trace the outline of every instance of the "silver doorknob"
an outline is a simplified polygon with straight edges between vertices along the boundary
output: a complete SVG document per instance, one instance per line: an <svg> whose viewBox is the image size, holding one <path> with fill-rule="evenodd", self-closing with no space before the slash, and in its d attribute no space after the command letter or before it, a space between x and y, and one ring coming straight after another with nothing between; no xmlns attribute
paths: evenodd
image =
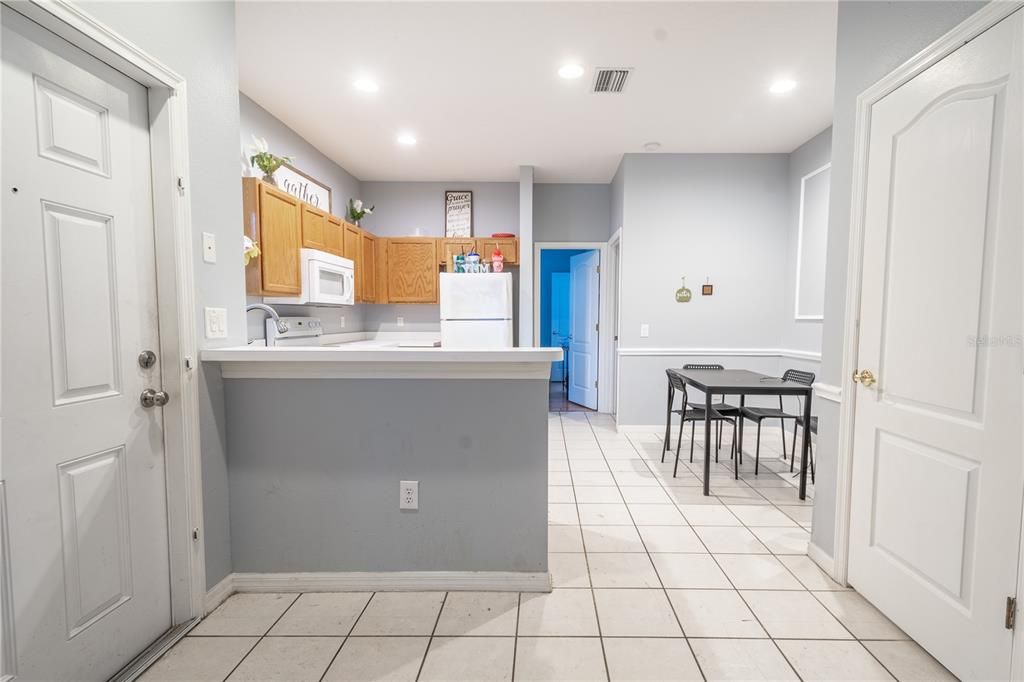
<svg viewBox="0 0 1024 682"><path fill-rule="evenodd" d="M140 404L145 408L151 408L157 406L165 406L169 401L169 395L163 391L158 391L148 388L142 391L140 398Z"/></svg>

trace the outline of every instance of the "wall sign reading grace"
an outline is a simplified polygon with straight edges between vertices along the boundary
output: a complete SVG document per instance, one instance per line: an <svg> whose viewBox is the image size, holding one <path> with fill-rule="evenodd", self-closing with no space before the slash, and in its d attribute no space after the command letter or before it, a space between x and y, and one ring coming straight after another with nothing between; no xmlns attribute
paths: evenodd
<svg viewBox="0 0 1024 682"><path fill-rule="evenodd" d="M463 238L472 236L472 191L445 191L445 236L449 238Z"/></svg>
<svg viewBox="0 0 1024 682"><path fill-rule="evenodd" d="M274 174L274 178L278 187L290 194L329 213L333 210L331 204L332 198L330 188L317 180L287 164L283 164Z"/></svg>

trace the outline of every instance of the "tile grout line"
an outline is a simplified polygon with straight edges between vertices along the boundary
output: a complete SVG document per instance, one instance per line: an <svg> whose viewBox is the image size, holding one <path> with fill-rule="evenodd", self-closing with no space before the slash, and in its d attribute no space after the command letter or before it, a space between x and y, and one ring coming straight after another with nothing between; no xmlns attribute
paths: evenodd
<svg viewBox="0 0 1024 682"><path fill-rule="evenodd" d="M291 601L267 629L259 636L254 644L249 650L238 662L225 677L224 680L229 679L248 657L259 645L266 638L268 633L272 630L302 595L302 593L297 593Z"/></svg>
<svg viewBox="0 0 1024 682"><path fill-rule="evenodd" d="M434 638L442 613L444 609L449 592L445 591L441 604L436 616L434 625L430 634L427 645L422 658L420 664L415 680L418 682L421 675Z"/></svg>
<svg viewBox="0 0 1024 682"><path fill-rule="evenodd" d="M641 534L633 516L632 511L627 504L627 512L633 522L633 528L640 540L641 544L644 548L648 560L656 576L661 587L661 591L680 631L682 637L701 676L702 680L707 680L707 676L703 669L689 640L686 636L686 632L672 603L667 590L649 550ZM621 497L625 500L624 496L622 496L621 487L613 472L612 476L616 489ZM598 444L606 464L610 467L609 461L598 438ZM588 419L593 433L593 423ZM630 444L636 452L635 447L630 440ZM679 512L684 521L686 521L685 517ZM663 488L659 480L659 487ZM646 461L643 465L647 466Z"/></svg>
<svg viewBox="0 0 1024 682"><path fill-rule="evenodd" d="M342 649L351 637L357 624L364 614L376 593L372 592L364 605L348 630L347 634L342 638L342 642L320 677L318 682L322 682L335 662Z"/></svg>

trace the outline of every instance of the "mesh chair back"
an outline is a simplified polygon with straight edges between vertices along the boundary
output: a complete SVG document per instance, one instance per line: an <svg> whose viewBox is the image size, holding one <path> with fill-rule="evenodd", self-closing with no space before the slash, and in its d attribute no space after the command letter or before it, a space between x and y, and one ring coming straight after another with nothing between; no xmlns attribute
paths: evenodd
<svg viewBox="0 0 1024 682"><path fill-rule="evenodd" d="M781 378L785 381L790 381L810 386L814 383L816 377L815 373L793 369L787 369Z"/></svg>
<svg viewBox="0 0 1024 682"><path fill-rule="evenodd" d="M666 374L671 385L675 390L686 391L686 383L679 376L675 374L670 370L666 370Z"/></svg>
<svg viewBox="0 0 1024 682"><path fill-rule="evenodd" d="M724 370L724 366L720 364L708 364L692 363L684 365L683 369L690 370Z"/></svg>

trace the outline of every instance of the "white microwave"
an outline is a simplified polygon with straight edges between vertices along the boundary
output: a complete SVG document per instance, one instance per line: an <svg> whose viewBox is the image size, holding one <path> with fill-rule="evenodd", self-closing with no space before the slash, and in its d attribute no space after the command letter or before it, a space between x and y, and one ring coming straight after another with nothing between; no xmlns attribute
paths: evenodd
<svg viewBox="0 0 1024 682"><path fill-rule="evenodd" d="M302 248L300 252L301 284L301 295L293 297L265 297L263 301L270 304L315 305L353 305L355 301L354 265L352 260L314 249Z"/></svg>

